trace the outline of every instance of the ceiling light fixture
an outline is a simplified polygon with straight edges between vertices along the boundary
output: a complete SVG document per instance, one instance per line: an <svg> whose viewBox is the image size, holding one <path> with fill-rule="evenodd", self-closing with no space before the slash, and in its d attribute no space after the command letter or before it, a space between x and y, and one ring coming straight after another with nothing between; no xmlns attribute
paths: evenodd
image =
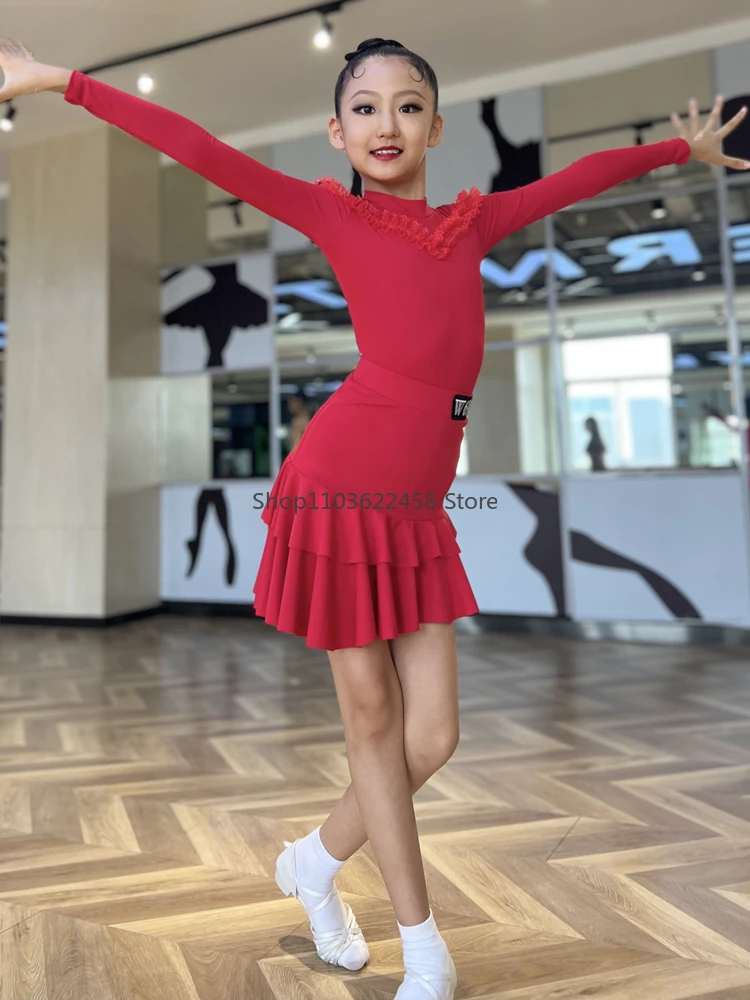
<svg viewBox="0 0 750 1000"><path fill-rule="evenodd" d="M7 109L4 116L0 121L0 128L2 131L9 132L13 130L14 126L14 120L17 110L11 101L7 101Z"/></svg>
<svg viewBox="0 0 750 1000"><path fill-rule="evenodd" d="M317 31L313 37L313 44L317 49L322 50L330 48L332 41L333 28L328 18L324 16L321 28Z"/></svg>
<svg viewBox="0 0 750 1000"><path fill-rule="evenodd" d="M668 209L667 209L663 199L657 199L653 201L650 216L655 220L662 220L666 218L668 214Z"/></svg>
<svg viewBox="0 0 750 1000"><path fill-rule="evenodd" d="M154 80L149 74L143 74L138 77L137 83L137 87L140 93L144 94L148 94L152 92L154 88Z"/></svg>
<svg viewBox="0 0 750 1000"><path fill-rule="evenodd" d="M321 51L330 48L333 38L333 25L330 19L329 15L339 12L342 6L342 2L336 2L320 7L317 12L322 17L322 25L315 33L313 37L313 46Z"/></svg>

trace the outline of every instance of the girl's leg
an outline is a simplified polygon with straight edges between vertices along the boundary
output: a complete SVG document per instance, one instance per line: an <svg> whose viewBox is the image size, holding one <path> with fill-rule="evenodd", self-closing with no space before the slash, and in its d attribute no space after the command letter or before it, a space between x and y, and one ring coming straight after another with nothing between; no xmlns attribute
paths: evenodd
<svg viewBox="0 0 750 1000"><path fill-rule="evenodd" d="M316 886L320 895L333 890L333 880L344 860L370 839L399 923L407 975L397 994L398 1000L452 999L456 981L455 968L429 907L411 795L451 756L458 741L458 706L455 635L452 625L424 624L419 632L359 649L329 652L345 730L352 783L326 823L339 839L339 855L334 844L324 845L319 828L299 843L300 882ZM317 917L334 936L351 923L339 895L335 891ZM357 970L365 962L366 948L356 923L342 942L351 941L338 963Z"/></svg>
<svg viewBox="0 0 750 1000"><path fill-rule="evenodd" d="M453 624L431 623L422 625L419 632L403 635L388 643L402 691L403 711L404 752L412 795L449 760L456 748L459 738L458 684L455 630ZM368 838L364 820L360 811L353 784L351 784L320 829L320 838L329 853L343 863L366 843Z"/></svg>
<svg viewBox="0 0 750 1000"><path fill-rule="evenodd" d="M388 644L382 640L364 647L333 651L329 653L344 728L349 767L359 812L399 922L406 925L422 924L429 916L429 905L412 798L411 781L405 758L403 700L401 687Z"/></svg>

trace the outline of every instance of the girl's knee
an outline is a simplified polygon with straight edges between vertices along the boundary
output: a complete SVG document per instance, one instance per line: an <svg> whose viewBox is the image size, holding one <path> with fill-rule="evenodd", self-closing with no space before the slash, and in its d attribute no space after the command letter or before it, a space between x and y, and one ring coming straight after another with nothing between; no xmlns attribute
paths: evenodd
<svg viewBox="0 0 750 1000"><path fill-rule="evenodd" d="M460 733L458 725L453 723L447 723L442 726L435 727L428 732L422 730L417 733L405 732L405 756L410 773L415 777L425 781L451 759L460 741Z"/></svg>

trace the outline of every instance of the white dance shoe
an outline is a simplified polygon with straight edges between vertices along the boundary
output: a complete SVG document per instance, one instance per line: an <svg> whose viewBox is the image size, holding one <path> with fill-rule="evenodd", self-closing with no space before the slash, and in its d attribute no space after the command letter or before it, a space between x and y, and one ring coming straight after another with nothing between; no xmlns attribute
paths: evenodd
<svg viewBox="0 0 750 1000"><path fill-rule="evenodd" d="M452 959L450 959L450 974L429 974L423 975L407 972L404 979L395 996L394 1000L428 1000L453 1000L455 991L457 987L457 973Z"/></svg>
<svg viewBox="0 0 750 1000"><path fill-rule="evenodd" d="M325 932L315 932L312 919L314 914L327 905L338 891L334 885L327 894L316 890L308 889L297 882L295 848L298 841L292 842L284 841L285 849L277 859L276 870L276 882L282 892L288 896L295 895L311 919L311 929L318 956L324 961L343 967L350 971L359 971L369 960L369 950L353 913L348 904L342 902L346 913L346 923L343 928ZM310 908L300 895L300 889L308 896L320 897L320 901Z"/></svg>

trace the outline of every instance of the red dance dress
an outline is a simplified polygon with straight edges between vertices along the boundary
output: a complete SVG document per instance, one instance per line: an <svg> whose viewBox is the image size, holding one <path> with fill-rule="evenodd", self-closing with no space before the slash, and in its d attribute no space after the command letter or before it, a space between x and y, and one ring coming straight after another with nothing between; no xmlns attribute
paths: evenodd
<svg viewBox="0 0 750 1000"><path fill-rule="evenodd" d="M484 308L480 261L501 239L544 216L663 165L687 162L691 149L683 138L592 154L556 174L514 191L482 195L477 189L462 192L452 204L431 208L425 199L413 200L370 191L358 199L331 178L313 184L281 174L224 144L186 118L74 72L65 98L161 151L233 195L302 232L321 248L334 270L348 304L361 357L356 368L310 420L296 449L285 458L261 515L269 530L254 585L255 611L278 630L304 636L309 647L333 651L417 631L421 623L453 621L480 611L461 561L456 530L442 504L455 476L470 400L484 356Z"/></svg>

